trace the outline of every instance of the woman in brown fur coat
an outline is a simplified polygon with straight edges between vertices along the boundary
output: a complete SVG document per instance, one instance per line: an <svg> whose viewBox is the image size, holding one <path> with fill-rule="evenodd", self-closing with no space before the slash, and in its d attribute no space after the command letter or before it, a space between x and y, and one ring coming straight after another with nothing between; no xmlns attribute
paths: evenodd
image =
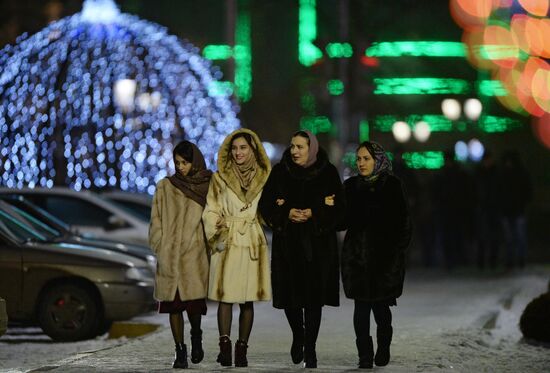
<svg viewBox="0 0 550 373"><path fill-rule="evenodd" d="M217 361L223 366L232 366L232 349L230 337L233 304L238 302L240 307L239 328L239 338L235 345L235 367L247 367L247 343L251 330L254 316L253 301L267 301L271 299L271 289L266 236L261 227L257 209L262 190L270 171L270 163L262 144L255 133L247 129L240 129L227 136L218 153L218 171L213 176L208 193L206 206L203 215L206 236L212 252L210 272L208 298L219 302L218 313L218 325L220 337L220 351Z"/></svg>
<svg viewBox="0 0 550 373"><path fill-rule="evenodd" d="M202 220L202 214L206 200L206 196L212 172L206 169L203 155L195 145L187 141L182 141L174 149L173 154L176 173L172 176L163 179L158 183L153 200L149 236L149 242L158 259L155 287L155 297L159 302L159 313L169 313L170 324L176 347L176 359L173 364L173 368L188 368L187 351L184 343L184 331L183 310L187 311L191 329L191 361L196 364L203 359L201 320L201 315L206 314L206 302L209 264Z"/></svg>

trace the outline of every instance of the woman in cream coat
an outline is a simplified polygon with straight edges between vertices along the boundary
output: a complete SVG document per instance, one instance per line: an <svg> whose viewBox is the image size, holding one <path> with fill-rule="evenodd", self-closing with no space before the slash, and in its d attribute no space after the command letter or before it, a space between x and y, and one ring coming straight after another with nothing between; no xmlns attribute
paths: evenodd
<svg viewBox="0 0 550 373"><path fill-rule="evenodd" d="M150 246L157 256L157 269L155 279L155 298L160 301L159 313L168 313L173 336L176 346L176 357L173 368L187 368L187 351L184 342L184 330L183 311L187 312L191 328L191 340L192 344L191 361L198 364L203 358L201 320L201 315L206 314L206 302L209 264L203 225L201 219L212 171L207 170L202 153L195 145L187 141L183 141L174 148L173 154L176 173L159 181L153 200L149 236Z"/></svg>
<svg viewBox="0 0 550 373"><path fill-rule="evenodd" d="M271 299L271 290L268 251L265 235L261 227L257 209L262 190L270 171L270 163L261 142L255 133L247 129L240 129L227 136L218 153L218 171L213 175L207 197L207 202L203 215L206 236L212 253L209 281L208 298L219 302L218 313L218 325L220 336L220 351L217 361L223 366L232 366L232 349L230 337L233 303L239 303L240 308L239 327L239 337L235 345L235 367L247 367L247 344L253 323L254 311L252 301L267 301Z"/></svg>

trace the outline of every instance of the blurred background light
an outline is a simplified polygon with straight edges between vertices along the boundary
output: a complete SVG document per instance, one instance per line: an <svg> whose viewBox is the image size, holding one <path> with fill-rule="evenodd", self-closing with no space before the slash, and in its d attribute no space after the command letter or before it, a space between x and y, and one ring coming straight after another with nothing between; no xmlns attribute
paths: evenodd
<svg viewBox="0 0 550 373"><path fill-rule="evenodd" d="M474 121L478 120L482 112L483 107L481 103L478 99L474 98L469 98L471 99L467 99L464 103L464 112L467 118Z"/></svg>
<svg viewBox="0 0 550 373"><path fill-rule="evenodd" d="M392 132L394 137L396 141L402 143L406 142L410 139L411 135L411 130L409 126L406 122L400 121L393 123L392 130Z"/></svg>
<svg viewBox="0 0 550 373"><path fill-rule="evenodd" d="M474 138L475 139L471 139L468 143L468 155L471 160L475 162L476 162L480 161L483 157L485 150L484 146L483 145L479 140Z"/></svg>
<svg viewBox="0 0 550 373"><path fill-rule="evenodd" d="M452 120L457 120L460 118L461 114L461 106L458 100L454 99L444 99L441 104L441 108L444 115L447 119Z"/></svg>
<svg viewBox="0 0 550 373"><path fill-rule="evenodd" d="M468 159L469 151L468 145L463 141L457 141L455 144L454 148L455 154L455 158L460 161L465 161Z"/></svg>
<svg viewBox="0 0 550 373"><path fill-rule="evenodd" d="M425 142L429 139L431 132L431 131L430 127L428 123L423 121L420 121L415 124L414 128L413 135L416 140L420 142Z"/></svg>

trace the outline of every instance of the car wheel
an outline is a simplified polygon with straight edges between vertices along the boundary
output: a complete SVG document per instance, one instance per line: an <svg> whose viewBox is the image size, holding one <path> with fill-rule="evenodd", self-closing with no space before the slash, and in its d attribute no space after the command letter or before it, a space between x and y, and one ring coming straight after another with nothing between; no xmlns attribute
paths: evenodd
<svg viewBox="0 0 550 373"><path fill-rule="evenodd" d="M90 338L94 336L97 326L97 320L99 316L99 308L95 299L89 291L81 287L70 284L58 285L48 290L42 297L38 309L39 313L38 318L43 331L54 340L59 341L75 341Z"/></svg>
<svg viewBox="0 0 550 373"><path fill-rule="evenodd" d="M95 333L98 336L100 336L108 332L110 329L113 323L113 321L109 320L102 320L96 328Z"/></svg>

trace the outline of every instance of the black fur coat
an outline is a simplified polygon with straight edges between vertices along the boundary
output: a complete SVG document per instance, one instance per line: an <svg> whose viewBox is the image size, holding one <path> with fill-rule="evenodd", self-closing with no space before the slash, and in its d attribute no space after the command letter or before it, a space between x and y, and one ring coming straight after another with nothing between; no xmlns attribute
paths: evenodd
<svg viewBox="0 0 550 373"><path fill-rule="evenodd" d="M373 184L369 184L357 176L347 179L344 184L345 195L347 208L345 222L347 230L342 253L342 278L346 297L366 301L390 301L400 296L402 292L405 270L405 251L410 241L411 235L411 225L406 201L400 180L391 174L382 174Z"/></svg>
<svg viewBox="0 0 550 373"><path fill-rule="evenodd" d="M281 162L274 167L264 187L259 206L263 218L273 230L272 261L272 275L273 303L275 308L288 308L329 305L339 306L339 264L336 231L337 223L343 218L344 204L342 186L337 169L329 162L325 152L320 148L316 163L307 168L298 167L292 160L287 149ZM304 223L292 223L288 217L291 208L305 209L310 207L313 217ZM325 197L335 195L333 207L325 204ZM281 205L277 205L278 198L286 201Z"/></svg>

